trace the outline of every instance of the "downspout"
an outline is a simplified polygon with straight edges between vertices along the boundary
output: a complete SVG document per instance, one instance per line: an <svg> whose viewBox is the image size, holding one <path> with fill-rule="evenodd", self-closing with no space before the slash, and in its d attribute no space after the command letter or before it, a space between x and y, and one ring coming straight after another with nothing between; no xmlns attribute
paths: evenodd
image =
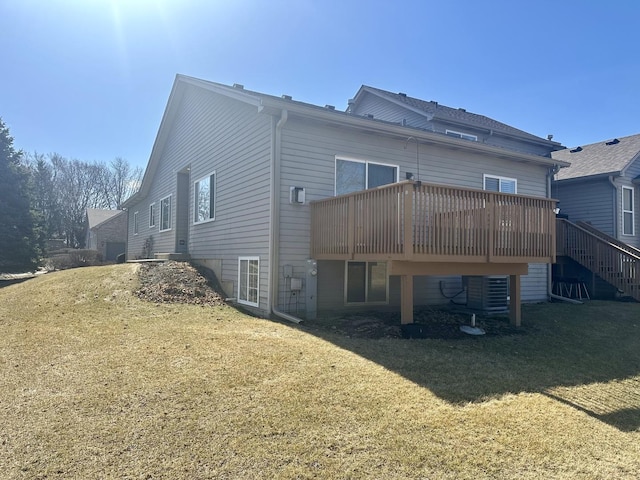
<svg viewBox="0 0 640 480"><path fill-rule="evenodd" d="M125 264L129 259L129 248L130 244L129 237L129 208L123 208L124 211L126 211L127 220L126 223L126 234L125 253Z"/></svg>
<svg viewBox="0 0 640 480"><path fill-rule="evenodd" d="M269 251L269 267L270 271L269 280L269 286L268 309L271 314L288 321L295 323L301 323L302 319L278 310L279 256L280 208L281 172L281 154L282 130L288 119L288 110L282 109L280 118L275 126L274 139L274 145L272 151L271 173L270 186L271 184L270 201L270 219L269 228L270 232Z"/></svg>
<svg viewBox="0 0 640 480"><path fill-rule="evenodd" d="M548 263L547 270L547 290L548 298L555 300L562 301L574 304L582 304L583 302L573 299L554 294L552 291L553 282L552 279L552 265ZM559 166L555 165L548 170L547 179L547 198L551 198L551 180L559 170Z"/></svg>
<svg viewBox="0 0 640 480"><path fill-rule="evenodd" d="M613 188L613 236L618 239L619 228L618 205L617 186L613 176L609 176L608 179Z"/></svg>

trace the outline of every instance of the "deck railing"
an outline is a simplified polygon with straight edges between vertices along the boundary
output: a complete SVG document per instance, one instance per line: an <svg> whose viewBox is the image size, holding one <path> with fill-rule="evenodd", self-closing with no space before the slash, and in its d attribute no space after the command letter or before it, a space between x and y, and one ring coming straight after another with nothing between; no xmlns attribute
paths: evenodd
<svg viewBox="0 0 640 480"><path fill-rule="evenodd" d="M640 256L633 253L631 249L624 249L612 242L606 240L587 229L563 219L557 219L557 243L558 255L566 255L574 260L626 294L640 301Z"/></svg>
<svg viewBox="0 0 640 480"><path fill-rule="evenodd" d="M312 202L311 256L317 259L376 259L445 262L479 262L512 263L555 262L555 200L550 199L407 181L337 197Z"/></svg>

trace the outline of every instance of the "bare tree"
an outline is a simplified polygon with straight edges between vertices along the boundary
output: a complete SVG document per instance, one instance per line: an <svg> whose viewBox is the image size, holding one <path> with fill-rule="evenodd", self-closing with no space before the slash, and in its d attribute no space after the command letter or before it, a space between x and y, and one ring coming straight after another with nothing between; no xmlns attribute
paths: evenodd
<svg viewBox="0 0 640 480"><path fill-rule="evenodd" d="M110 202L115 208L120 209L123 202L138 190L141 180L143 172L140 167L132 168L128 162L120 157L116 157L110 164L111 182Z"/></svg>
<svg viewBox="0 0 640 480"><path fill-rule="evenodd" d="M34 206L44 220L46 234L51 237L63 238L69 247L83 247L85 240L84 233L87 208L107 209L118 209L124 201L137 190L143 172L139 167L132 169L127 161L118 157L108 164L67 159L58 154L42 155L35 153L29 156L29 165L35 193Z"/></svg>

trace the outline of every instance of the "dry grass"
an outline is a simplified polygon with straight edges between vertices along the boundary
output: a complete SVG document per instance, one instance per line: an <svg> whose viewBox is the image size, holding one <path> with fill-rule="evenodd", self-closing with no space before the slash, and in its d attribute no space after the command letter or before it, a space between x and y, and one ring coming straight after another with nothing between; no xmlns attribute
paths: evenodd
<svg viewBox="0 0 640 480"><path fill-rule="evenodd" d="M640 474L640 306L631 304L543 305L524 308L524 334L480 339L411 341L395 339L366 340L312 331L245 316L229 307L151 304L131 295L137 281L132 264L64 271L0 289L0 478L125 478L129 479L280 478L639 478Z"/></svg>

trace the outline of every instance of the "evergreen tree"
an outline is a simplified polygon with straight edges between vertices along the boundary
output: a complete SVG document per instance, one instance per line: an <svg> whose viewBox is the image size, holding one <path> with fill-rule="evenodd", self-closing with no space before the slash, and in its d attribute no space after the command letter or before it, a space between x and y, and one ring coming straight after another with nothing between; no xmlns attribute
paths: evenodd
<svg viewBox="0 0 640 480"><path fill-rule="evenodd" d="M38 247L39 239L30 205L30 184L28 171L22 163L22 152L14 150L13 139L10 135L9 130L0 117L0 273L7 273L33 271L37 266L40 252Z"/></svg>

